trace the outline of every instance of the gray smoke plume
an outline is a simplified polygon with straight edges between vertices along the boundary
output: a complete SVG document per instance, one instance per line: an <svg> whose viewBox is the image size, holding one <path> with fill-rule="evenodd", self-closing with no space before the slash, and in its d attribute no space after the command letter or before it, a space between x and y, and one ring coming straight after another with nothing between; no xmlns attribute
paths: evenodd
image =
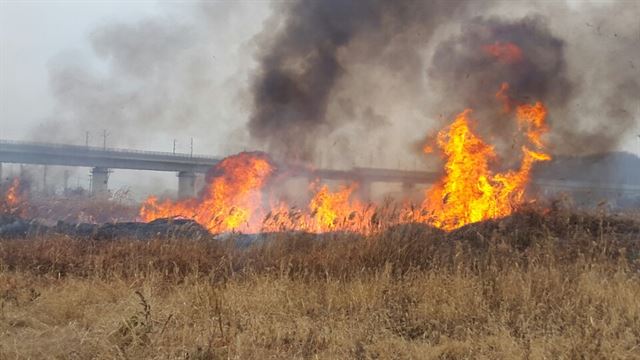
<svg viewBox="0 0 640 360"><path fill-rule="evenodd" d="M38 140L78 143L84 143L86 130L90 132L89 145L103 146L103 129L107 131L107 147L136 147L171 151L173 139L177 139L177 152L189 152L190 137L195 137L195 152L217 154L240 151L247 144L228 141L229 135L237 129L244 129L237 99L250 65L248 42L260 28L260 22L252 20L265 18L268 7L258 4L223 2L200 2L189 6L161 5L159 14L128 22L107 22L93 29L88 35L91 53L81 58L76 52L61 54L51 61L49 70L51 91L55 102L55 114L33 132Z"/></svg>
<svg viewBox="0 0 640 360"><path fill-rule="evenodd" d="M429 107L422 115L441 127L464 108L473 108L480 123L480 132L492 141L508 143L510 128L495 95L504 81L510 84L509 94L519 102L541 101L549 108L550 138L554 152L565 153L610 151L637 120L638 112L640 30L637 20L640 15L637 2L621 2L593 7L585 3L575 8L565 4L503 2L427 1L295 1L280 5L272 22L262 33L258 59L260 66L252 82L253 109L249 122L250 135L277 155L305 159L312 158L319 144L326 147L325 138L361 122L360 130L375 128L366 115L364 121L354 105L368 98L371 112L389 114L384 110L406 100L407 89L426 99L413 101L413 107ZM589 31L588 26L598 26L598 32L615 19L626 26L616 26L607 41L575 35ZM501 59L487 47L514 44L521 53L514 59ZM388 91L385 87L399 77L405 80L402 87ZM385 127L382 143L388 142L392 134ZM604 64L600 69L588 65L595 59ZM425 127L414 123L413 132ZM359 89L362 93L349 92L345 89ZM394 49L392 57L385 52L390 48ZM354 84L374 84L366 88ZM367 66L368 73L357 70ZM367 81L377 76L381 81ZM403 122L393 118L394 125ZM382 123L390 123L387 115Z"/></svg>

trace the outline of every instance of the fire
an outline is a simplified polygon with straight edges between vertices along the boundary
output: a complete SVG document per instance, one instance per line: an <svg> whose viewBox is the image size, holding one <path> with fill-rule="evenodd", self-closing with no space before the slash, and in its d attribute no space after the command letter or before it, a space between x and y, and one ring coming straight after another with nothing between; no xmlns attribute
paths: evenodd
<svg viewBox="0 0 640 360"><path fill-rule="evenodd" d="M358 220L365 207L358 201L352 198L352 194L356 187L356 183L349 186L344 186L336 192L331 192L326 185L321 186L316 192L309 204L309 209L313 218L314 228L315 232L322 232L331 231L339 229L344 230L352 227L361 228Z"/></svg>
<svg viewBox="0 0 640 360"><path fill-rule="evenodd" d="M521 149L523 158L519 169L495 174L488 165L498 159L494 147L485 143L472 129L471 109L467 109L460 113L449 127L439 132L437 142L445 157L445 176L427 192L423 205L426 213L419 219L445 230L452 230L474 222L506 216L512 213L515 207L523 202L525 189L529 181L532 167L535 162L549 160L550 156L543 151L542 137L548 130L545 123L546 109L542 103L538 102L533 105L525 104L518 105L515 110L516 117L528 140L535 147L535 151L524 145ZM497 95L499 99L505 100L505 104L514 102L505 94L509 87L504 85Z"/></svg>
<svg viewBox="0 0 640 360"><path fill-rule="evenodd" d="M508 64L515 64L521 62L523 59L523 52L519 46L511 42L501 42L497 41L492 44L484 45L482 48L486 53L494 57L503 63Z"/></svg>
<svg viewBox="0 0 640 360"><path fill-rule="evenodd" d="M6 202L8 206L13 207L17 206L20 202L19 191L20 193L20 182L18 178L14 178L11 185L7 191L6 194Z"/></svg>
<svg viewBox="0 0 640 360"><path fill-rule="evenodd" d="M197 198L176 201L168 200L161 201L154 197L149 197L140 210L140 219L147 221L159 218L182 217L193 219L213 232L238 231L256 232L289 231L304 231L318 233L341 231L369 233L397 223L412 221L424 222L447 231L475 222L507 216L523 203L532 168L536 162L549 160L550 156L545 152L543 138L549 130L545 122L547 110L541 102L523 104L509 97L509 85L505 83L496 94L496 98L503 103L504 112L515 117L519 129L521 161L516 169L498 172L491 169L499 159L495 149L475 133L471 108L461 112L450 125L437 134L434 146L427 145L422 149L429 154L437 144L443 155L445 174L435 185L425 191L425 197L418 215L412 206L400 210L397 215L385 216L385 224L379 223L383 208L361 203L356 196L357 183L331 191L328 186L315 183L310 188L312 192L308 205L300 208L275 199L268 206L262 198L265 186L273 174L274 168L263 153L243 153L223 159L208 175L208 184Z"/></svg>
<svg viewBox="0 0 640 360"><path fill-rule="evenodd" d="M279 231L304 231L316 233L321 233L333 231L351 231L365 233L369 231L370 219L375 208L371 206L366 206L355 198L354 192L357 188L357 184L343 186L337 191L331 191L327 185L319 185L315 182L311 187L313 195L308 204L306 209L299 209L282 202L273 207L266 217L261 230L266 232Z"/></svg>
<svg viewBox="0 0 640 360"><path fill-rule="evenodd" d="M147 198L140 211L140 218L145 221L149 221L160 218L181 217L193 219L213 232L219 232L237 230L254 230L261 220L262 190L273 171L273 167L266 156L260 153L245 153L226 158L216 165L208 175L208 183L197 198L175 201L169 200L159 201L154 197Z"/></svg>
<svg viewBox="0 0 640 360"><path fill-rule="evenodd" d="M20 215L24 215L24 205L26 204L26 200L21 195L22 191L21 188L20 179L16 177L12 180L11 184L5 192L5 194L0 205L1 212L6 213Z"/></svg>

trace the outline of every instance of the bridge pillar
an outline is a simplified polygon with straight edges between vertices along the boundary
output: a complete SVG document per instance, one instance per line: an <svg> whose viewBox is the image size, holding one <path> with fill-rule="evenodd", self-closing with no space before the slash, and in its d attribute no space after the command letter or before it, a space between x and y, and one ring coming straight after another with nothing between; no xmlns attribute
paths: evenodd
<svg viewBox="0 0 640 360"><path fill-rule="evenodd" d="M417 185L411 182L403 182L402 185L402 190L407 191L411 191Z"/></svg>
<svg viewBox="0 0 640 360"><path fill-rule="evenodd" d="M414 190L415 184L416 183L409 182L403 182L402 185L402 189L404 193L409 193Z"/></svg>
<svg viewBox="0 0 640 360"><path fill-rule="evenodd" d="M92 178L91 187L93 196L101 198L108 198L109 196L108 185L109 169L101 167L94 167L91 172L92 174Z"/></svg>
<svg viewBox="0 0 640 360"><path fill-rule="evenodd" d="M186 198L190 198L195 196L195 181L196 177L195 173L191 172L183 171L178 172L178 198L181 199Z"/></svg>
<svg viewBox="0 0 640 360"><path fill-rule="evenodd" d="M372 182L368 181L359 181L357 191L359 199L365 202L367 202L371 201L372 187Z"/></svg>

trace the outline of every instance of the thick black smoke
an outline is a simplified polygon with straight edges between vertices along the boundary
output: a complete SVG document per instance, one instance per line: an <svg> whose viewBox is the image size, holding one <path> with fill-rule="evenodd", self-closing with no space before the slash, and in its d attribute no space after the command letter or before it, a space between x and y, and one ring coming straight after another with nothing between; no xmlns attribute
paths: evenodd
<svg viewBox="0 0 640 360"><path fill-rule="evenodd" d="M467 1L354 1L328 0L288 2L282 8L275 11L279 27L266 29L263 33L263 45L258 57L260 67L252 85L253 109L249 124L250 135L265 144L272 152L292 158L309 159L313 154L318 138L328 134L341 125L326 116L332 96L340 90L340 82L346 74L345 69L355 62L364 61L379 63L383 51L409 31L421 35L422 44L428 40L437 26L455 14L463 12L467 7ZM409 43L399 47L396 57L386 63L389 70L401 72L409 65L415 76L420 76L420 68L406 59L415 59L422 49L419 43Z"/></svg>
<svg viewBox="0 0 640 360"><path fill-rule="evenodd" d="M502 102L496 95L503 85L508 84L508 90L506 94L518 103L530 103L541 100L549 109L561 109L565 107L572 95L574 85L568 80L565 56L565 42L551 33L544 19L538 15L515 20L505 20L494 17L488 18L476 17L463 24L460 34L441 42L436 48L429 70L429 76L439 98L439 109L449 114L468 108L472 108L478 123L478 130L494 142L502 140L508 146L514 131L515 121L509 121L509 115L504 113Z"/></svg>
<svg viewBox="0 0 640 360"><path fill-rule="evenodd" d="M441 99L440 106L448 113L467 107L475 109L480 126L480 131L491 136L501 135L508 140L513 128L500 111L495 94L503 82L509 83L509 94L520 103L542 101L549 110L548 120L551 130L550 138L553 152L570 154L608 151L614 149L626 131L634 126L634 112L638 111L640 99L640 78L631 63L632 59L640 57L640 34L635 48L612 50L617 47L614 41L607 42L596 39L575 39L573 46L580 46L582 51L600 49L601 53L594 56L591 61L603 63L603 69L580 63L586 59L568 57L567 48L574 39L564 40L550 30L548 18L541 15L534 15L515 20L502 19L497 17L475 18L462 25L460 34L438 44L428 73ZM510 62L495 58L486 48L493 44L513 44L521 50L521 58ZM570 73L568 61L574 62L574 74ZM580 106L597 110L585 113Z"/></svg>
<svg viewBox="0 0 640 360"><path fill-rule="evenodd" d="M640 29L633 19L639 13L637 4L625 2L592 8L587 4L574 8L564 4L540 4L451 1L336 1L289 1L276 10L274 21L261 33L261 49L258 54L259 68L252 84L253 106L249 124L250 135L276 155L307 159L313 157L317 147L325 138L358 121L358 117L337 116L330 110L338 104L351 103L351 96L370 97L371 112L382 113L394 101L403 102L403 89L384 92L388 75L402 74L408 89L429 89L421 95L429 99L422 103L414 103L415 107L429 106L424 119L438 119L439 126L449 122L452 116L466 108L473 108L480 123L480 131L490 140L508 144L511 124L501 111L501 105L495 95L504 81L510 85L509 94L521 103L541 101L549 108L550 138L554 152L571 153L606 151L616 146L624 133L635 124L633 107L639 96ZM364 63L385 66L385 71L371 71L363 77L385 76L375 86L364 90L366 95L344 93L357 80L351 71ZM625 36L611 33L611 39L578 37L574 33L589 33L591 27L601 24L616 15L627 26ZM505 46L510 43L521 51L521 56L511 60L500 59L487 50L490 45ZM391 47L395 48L392 61L382 56ZM381 90L386 96L384 103L379 103ZM595 59L580 58L581 51ZM600 69L588 65L596 59Z"/></svg>

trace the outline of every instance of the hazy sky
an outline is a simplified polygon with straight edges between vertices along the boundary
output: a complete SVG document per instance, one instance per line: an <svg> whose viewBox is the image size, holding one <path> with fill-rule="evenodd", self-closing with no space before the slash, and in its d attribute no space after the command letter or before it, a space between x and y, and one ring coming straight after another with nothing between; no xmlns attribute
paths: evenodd
<svg viewBox="0 0 640 360"><path fill-rule="evenodd" d="M0 114L1 118L0 131L2 138L19 139L29 135L30 130L53 112L53 102L50 96L48 67L52 59L66 52L73 52L80 56L93 57L87 37L98 25L116 20L121 21L132 21L159 11L156 1L22 1L1 0L0 5Z"/></svg>
<svg viewBox="0 0 640 360"><path fill-rule="evenodd" d="M58 117L57 121L65 121L56 105L56 99L52 98L52 77L59 64L78 66L81 70L90 69L98 74L105 71L116 62L113 58L105 59L97 56L94 39L97 31L114 24L126 26L150 19L171 22L180 17L191 18L200 2L113 1L15 1L0 0L0 119L0 137L12 139L27 139L39 136L39 125L48 124L46 130L50 132L51 117ZM268 3L256 1L234 2L207 2L209 12L220 13L212 16L218 24L213 24L210 43L201 56L209 60L210 74L216 79L210 79L213 85L220 85L238 75L238 71L252 62L252 54L244 48L251 39L262 27L262 22L268 13ZM217 154L228 150L217 146L220 133L205 135L195 119L191 124L185 124L183 134L172 130L165 133L150 125L154 139L142 138L134 142L116 138L109 139L112 146L126 147L131 146L170 151L174 138L178 137L178 151L188 151L189 137L195 137L200 153ZM237 92L236 88L211 98L211 119L222 119L221 114L213 111L231 110ZM92 143L101 143L101 129L79 127L76 134L65 136L64 141L84 142L85 131L90 131ZM237 119L221 121L220 127L225 130L242 126L242 113ZM241 81L237 81L236 87L241 87ZM238 120L235 126L228 123ZM217 140L208 143L209 137ZM189 125L195 125L193 129L188 129ZM113 132L117 129L106 129Z"/></svg>

